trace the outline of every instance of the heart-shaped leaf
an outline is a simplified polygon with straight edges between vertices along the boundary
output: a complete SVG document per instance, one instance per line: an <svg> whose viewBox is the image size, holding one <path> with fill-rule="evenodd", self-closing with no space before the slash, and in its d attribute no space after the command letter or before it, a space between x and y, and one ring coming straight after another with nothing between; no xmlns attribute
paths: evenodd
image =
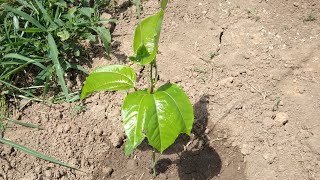
<svg viewBox="0 0 320 180"><path fill-rule="evenodd" d="M134 71L131 67L122 65L109 65L111 66L106 66L98 68L87 77L85 84L82 89L80 100L82 100L90 94L96 91L108 91L123 90L127 90L134 87L136 79L136 75Z"/></svg>
<svg viewBox="0 0 320 180"><path fill-rule="evenodd" d="M163 18L164 14L164 10L160 10L159 12L152 16L150 16L142 21L143 22L139 23L135 29L133 45L135 55L130 57L130 60L141 65L149 64L150 63L155 59L158 49L158 45Z"/></svg>
<svg viewBox="0 0 320 180"><path fill-rule="evenodd" d="M166 149L174 142L180 133L190 134L194 119L193 108L187 96L181 88L174 84L167 84L162 86L152 94L151 94L146 91L138 91L130 94L126 97L122 108L122 112L124 127L128 140L126 143L125 153L130 154L142 141L146 135L150 144L155 148L162 153Z"/></svg>

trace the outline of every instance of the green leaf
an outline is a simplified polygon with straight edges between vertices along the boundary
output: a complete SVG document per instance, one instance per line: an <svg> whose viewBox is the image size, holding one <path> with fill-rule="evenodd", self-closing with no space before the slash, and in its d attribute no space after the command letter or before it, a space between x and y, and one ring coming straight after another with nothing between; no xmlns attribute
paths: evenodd
<svg viewBox="0 0 320 180"><path fill-rule="evenodd" d="M18 59L24 61L29 64L31 63L38 66L39 67L43 69L48 69L45 66L38 62L34 60L24 56L18 54L12 53L6 55L2 58L9 58Z"/></svg>
<svg viewBox="0 0 320 180"><path fill-rule="evenodd" d="M35 2L39 8L43 16L44 20L48 23L54 23L49 15L47 11L43 6L38 0L35 0Z"/></svg>
<svg viewBox="0 0 320 180"><path fill-rule="evenodd" d="M78 169L74 167L57 160L56 159L49 156L43 154L37 151L35 151L24 146L18 144L14 142L10 141L6 139L0 138L0 142L8 145L24 152L31 155L42 159L59 165L74 169Z"/></svg>
<svg viewBox="0 0 320 180"><path fill-rule="evenodd" d="M168 0L161 0L161 9L165 10L167 6Z"/></svg>
<svg viewBox="0 0 320 180"><path fill-rule="evenodd" d="M64 41L70 38L70 35L68 31L64 30L59 32L58 31L57 36L60 37L61 41Z"/></svg>
<svg viewBox="0 0 320 180"><path fill-rule="evenodd" d="M39 22L29 15L28 14L17 9L12 8L12 7L7 5L3 5L3 7L7 10L12 12L22 17L28 21L44 31L46 31L46 28L39 23Z"/></svg>
<svg viewBox="0 0 320 180"><path fill-rule="evenodd" d="M103 43L107 54L111 53L110 52L110 51L111 35L109 30L104 27L96 27L98 28L94 29L97 33L101 39Z"/></svg>
<svg viewBox="0 0 320 180"><path fill-rule="evenodd" d="M87 16L87 17L91 18L92 14L94 14L94 9L89 7L83 7L79 9L80 13L83 15Z"/></svg>
<svg viewBox="0 0 320 180"><path fill-rule="evenodd" d="M48 42L50 50L50 58L51 58L55 68L57 76L58 76L59 82L60 85L65 96L67 101L69 101L70 97L69 96L68 89L64 79L64 72L61 67L60 63L58 59L58 50L55 42L51 34L49 32L48 37Z"/></svg>
<svg viewBox="0 0 320 180"><path fill-rule="evenodd" d="M85 84L82 89L80 100L82 100L90 94L96 91L108 91L123 90L127 90L134 87L136 79L136 75L134 71L131 67L122 65L109 65L111 66L106 66L98 68L87 77Z"/></svg>
<svg viewBox="0 0 320 180"><path fill-rule="evenodd" d="M125 129L128 139L125 146L125 154L127 155L131 154L134 149L142 142L145 137L144 133L143 132L146 119L141 114L147 113L145 105L149 103L146 101L148 101L152 95L150 94L146 91L138 91L130 94L126 97L122 107L122 113L124 129ZM139 115L140 112L140 117Z"/></svg>
<svg viewBox="0 0 320 180"><path fill-rule="evenodd" d="M151 94L146 91L139 91L131 93L126 97L122 108L122 112L124 127L128 139L125 150L126 154L132 152L132 150L140 144L144 137L143 132L144 132L150 144L155 148L162 153L166 149L171 145L172 145L180 133L185 133L189 135L191 131L194 119L193 108L187 96L181 88L174 84L165 84L152 94Z"/></svg>
<svg viewBox="0 0 320 180"><path fill-rule="evenodd" d="M161 10L158 13L145 19L139 24L137 26L135 29L133 45L135 55L130 58L133 62L143 65L151 63L155 58L158 50L158 44L160 36L160 34L164 12L165 11ZM146 49L148 53L145 52ZM142 54L143 56L140 55Z"/></svg>

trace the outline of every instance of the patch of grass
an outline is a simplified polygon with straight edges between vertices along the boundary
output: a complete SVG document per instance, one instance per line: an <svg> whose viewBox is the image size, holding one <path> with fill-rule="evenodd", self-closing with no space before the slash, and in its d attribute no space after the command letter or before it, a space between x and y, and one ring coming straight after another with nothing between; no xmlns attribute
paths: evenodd
<svg viewBox="0 0 320 180"><path fill-rule="evenodd" d="M308 22L315 21L316 20L316 16L314 12L313 11L311 12L310 13L304 20L304 22Z"/></svg>
<svg viewBox="0 0 320 180"><path fill-rule="evenodd" d="M62 92L67 102L71 99L69 90L66 85L64 78L65 74L72 69L87 73L81 66L80 57L86 55L83 45L85 41L96 42L97 38L100 38L104 45L107 55L110 51L109 45L111 41L110 31L101 25L103 21L111 21L108 19L100 19L100 10L109 4L109 0L97 0L94 4L90 4L88 0L79 1L49 0L13 0L0 4L0 33L0 52L0 81L5 82L2 88L6 90L6 95L21 95L30 99L30 94L41 99L45 98L49 90L54 89L56 93ZM23 91L20 89L27 89Z"/></svg>
<svg viewBox="0 0 320 180"><path fill-rule="evenodd" d="M246 10L248 15L248 18L253 20L258 21L260 20L260 16L258 16L258 12L256 8L252 8L254 9L248 9Z"/></svg>

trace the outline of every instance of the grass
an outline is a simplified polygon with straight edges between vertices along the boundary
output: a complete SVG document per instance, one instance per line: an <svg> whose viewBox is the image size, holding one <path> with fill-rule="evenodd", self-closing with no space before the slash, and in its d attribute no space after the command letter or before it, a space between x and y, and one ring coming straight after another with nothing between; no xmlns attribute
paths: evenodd
<svg viewBox="0 0 320 180"><path fill-rule="evenodd" d="M304 20L304 22L308 22L315 21L316 20L316 16L314 12L313 11L311 12L310 13Z"/></svg>
<svg viewBox="0 0 320 180"><path fill-rule="evenodd" d="M86 40L92 42L96 42L97 37L101 39L108 55L110 51L109 45L111 41L111 36L109 30L102 26L102 21L111 21L107 19L100 19L100 12L101 8L107 6L109 2L108 0L97 0L93 6L89 6L89 1L81 1L81 3L75 3L72 5L66 1L54 0L32 0L28 1L24 0L15 0L0 4L0 31L5 33L0 33L0 79L4 84L2 88L5 89L6 95L21 95L24 97L42 100L47 99L47 93L51 90L51 92L62 92L66 102L70 102L71 99L75 100L77 96L71 97L72 92L69 92L64 79L65 74L72 69L83 73L87 73L81 66L80 57L86 55L84 48L80 45ZM57 86L61 90L56 90ZM37 98L32 97L37 95Z"/></svg>
<svg viewBox="0 0 320 180"><path fill-rule="evenodd" d="M11 124L15 124L27 127L42 130L43 127L10 118L10 114L7 107L8 105L6 99L12 97L29 99L33 101L38 101L55 103L75 101L79 99L79 89L72 93L66 86L65 75L71 70L75 70L82 73L87 73L81 65L80 56L86 56L85 50L82 45L85 41L96 42L100 38L106 50L106 56L110 51L109 47L111 40L111 36L109 30L102 26L102 21L113 21L108 19L100 19L100 13L102 8L108 6L110 0L96 0L91 5L89 0L76 1L66 0L12 0L6 1L0 0L0 109L0 143L8 145L24 152L30 155L64 166L74 169L77 169L56 159L33 150L2 137L3 133ZM50 90L53 97L47 97Z"/></svg>

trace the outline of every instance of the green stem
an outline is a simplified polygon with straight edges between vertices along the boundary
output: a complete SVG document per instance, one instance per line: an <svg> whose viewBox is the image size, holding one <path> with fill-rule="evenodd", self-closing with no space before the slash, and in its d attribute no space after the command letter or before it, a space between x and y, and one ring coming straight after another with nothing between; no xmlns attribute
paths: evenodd
<svg viewBox="0 0 320 180"><path fill-rule="evenodd" d="M153 63L154 62L150 63L150 80L149 93L153 93L154 87L153 71Z"/></svg>
<svg viewBox="0 0 320 180"><path fill-rule="evenodd" d="M156 162L157 164L156 159L156 153L154 148L153 147L152 154L152 164L153 176L155 177L157 175L156 168Z"/></svg>
<svg viewBox="0 0 320 180"><path fill-rule="evenodd" d="M156 59L154 59L153 66L155 69L155 78L153 83L154 87L157 83L159 79L159 77L157 65Z"/></svg>

